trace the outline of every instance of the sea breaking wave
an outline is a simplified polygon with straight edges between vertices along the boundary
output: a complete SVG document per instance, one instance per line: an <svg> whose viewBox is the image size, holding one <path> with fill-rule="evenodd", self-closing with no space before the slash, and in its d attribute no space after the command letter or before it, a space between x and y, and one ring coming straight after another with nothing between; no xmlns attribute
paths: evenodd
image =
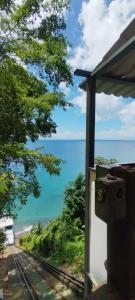
<svg viewBox="0 0 135 300"><path fill-rule="evenodd" d="M18 236L28 232L32 229L33 225L29 225L27 226L23 226L20 230L16 231L15 232L15 236Z"/></svg>

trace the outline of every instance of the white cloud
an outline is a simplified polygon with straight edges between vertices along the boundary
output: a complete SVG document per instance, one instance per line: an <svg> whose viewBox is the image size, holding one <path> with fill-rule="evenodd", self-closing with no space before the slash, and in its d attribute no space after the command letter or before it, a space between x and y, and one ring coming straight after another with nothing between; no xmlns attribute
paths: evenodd
<svg viewBox="0 0 135 300"><path fill-rule="evenodd" d="M135 101L133 100L128 101L124 102L122 97L116 97L112 95L106 95L102 93L101 94L97 94L96 99L96 122L107 121L113 120L115 124L115 120L119 120L121 125L116 129L108 129L104 131L100 131L96 132L96 138L108 138L106 139L115 138L119 139L130 138L135 138ZM80 109L81 113L86 113L86 95L87 94L80 90L80 94L73 99L74 106L75 105L77 105ZM108 127L108 123L106 123L107 125Z"/></svg>
<svg viewBox="0 0 135 300"><path fill-rule="evenodd" d="M72 102L73 104L74 105L79 107L81 112L82 113L86 113L86 93L81 90L79 90L79 94L74 98Z"/></svg>
<svg viewBox="0 0 135 300"><path fill-rule="evenodd" d="M135 137L135 127L123 126L121 128L117 129L113 129L101 131L96 132L96 139L120 139L118 140L123 139L134 139Z"/></svg>
<svg viewBox="0 0 135 300"><path fill-rule="evenodd" d="M73 69L79 68L92 70L101 60L105 54L117 40L122 32L135 16L135 0L112 0L109 6L107 5L105 0L83 0L80 14L78 18L78 22L80 23L82 32L81 37L80 44L73 49L72 56L70 55L69 61ZM109 96L102 93L103 94L97 94L96 99L96 121L100 121L117 120L121 121L121 126L118 130L114 129L103 131L97 132L97 138L120 138L135 137L135 101L127 102L123 101L122 97L116 97L112 95ZM79 91L79 94L73 99L73 103L79 107L81 113L86 113L86 95L83 91Z"/></svg>
<svg viewBox="0 0 135 300"><path fill-rule="evenodd" d="M116 97L112 95L106 95L102 93L96 95L96 120L99 121L112 119L116 118L120 116L120 112L125 106L123 101L121 97ZM86 93L82 91L79 91L79 93L73 100L73 104L79 107L81 112L82 113L86 113Z"/></svg>
<svg viewBox="0 0 135 300"><path fill-rule="evenodd" d="M124 103L121 98L119 102L116 102L115 100L114 98L114 107L110 107L110 103L108 103L109 107L109 112L111 112L113 117L109 116L109 120L112 118L114 118L121 121L121 125L119 128L115 129L114 128L105 130L106 131L98 131L96 137L99 138L116 139L126 139L135 138L135 101L132 101L128 103ZM103 115L102 113L102 117L104 121ZM101 109L100 112L101 114Z"/></svg>
<svg viewBox="0 0 135 300"><path fill-rule="evenodd" d="M135 101L131 101L130 103L126 103L122 101L122 98L117 98L113 96L107 96L103 94L97 96L97 109L96 120L99 121L105 121L112 120L116 119L121 121L121 126L118 128L110 128L103 131L104 130L98 130L96 133L96 138L101 139L133 139L135 136ZM85 139L85 131L73 131L69 130L63 131L59 128L56 135L53 135L52 138L57 139ZM81 94L81 97L76 98L76 101L81 102L82 110L85 114L85 109L84 100L86 104L85 95L86 94Z"/></svg>
<svg viewBox="0 0 135 300"><path fill-rule="evenodd" d="M106 95L102 93L101 94L97 94L96 99L96 120L98 121L109 120L119 118L120 113L124 106L124 103L121 97L116 97L112 95Z"/></svg>
<svg viewBox="0 0 135 300"><path fill-rule="evenodd" d="M68 88L64 82L61 82L59 86L60 90L67 96L69 96L71 92L71 90L69 86Z"/></svg>
<svg viewBox="0 0 135 300"><path fill-rule="evenodd" d="M67 131L69 130L64 131L60 129L58 129L57 132L57 134L53 135L52 136L53 139L85 139L85 132L83 131L69 131L71 130Z"/></svg>
<svg viewBox="0 0 135 300"><path fill-rule="evenodd" d="M78 130L79 131L75 130L62 130L62 128L58 128L57 131L57 133L56 134L52 134L52 136L50 137L44 138L46 137L39 136L39 140L54 139L58 139L56 140L61 139L63 140L68 139L75 139L73 140L77 139L75 140L81 139L85 139L85 133L86 135L85 131L81 130L80 131Z"/></svg>
<svg viewBox="0 0 135 300"><path fill-rule="evenodd" d="M99 63L103 56L106 52L113 44L119 37L120 34L135 16L135 0L113 0L108 7L105 0L89 0L87 1L83 1L81 11L78 20L82 28L82 33L80 45L73 49L73 56L69 59L70 63L74 69L77 68L83 68L90 69L94 67Z"/></svg>

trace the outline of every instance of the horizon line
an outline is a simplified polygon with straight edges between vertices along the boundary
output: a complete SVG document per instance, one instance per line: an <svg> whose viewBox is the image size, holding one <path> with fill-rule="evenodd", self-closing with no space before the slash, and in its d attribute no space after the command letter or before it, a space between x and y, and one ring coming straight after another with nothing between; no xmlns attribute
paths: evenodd
<svg viewBox="0 0 135 300"><path fill-rule="evenodd" d="M62 139L58 138L60 139L50 138L40 138L36 141L43 141L41 140L46 141L85 141L86 139L82 138L78 139L80 138L77 139L69 138L60 138ZM95 141L128 141L126 142L131 141L135 141L135 137L134 139L97 139L99 138L95 139Z"/></svg>

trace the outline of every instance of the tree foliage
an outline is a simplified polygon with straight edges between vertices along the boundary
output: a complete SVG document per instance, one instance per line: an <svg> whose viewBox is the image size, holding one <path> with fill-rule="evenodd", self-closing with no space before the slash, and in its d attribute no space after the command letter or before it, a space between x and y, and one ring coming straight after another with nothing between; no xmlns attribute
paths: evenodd
<svg viewBox="0 0 135 300"><path fill-rule="evenodd" d="M95 165L108 165L117 163L117 160L113 158L109 159L105 158L101 156L102 157L98 156L100 157L96 157L95 160Z"/></svg>
<svg viewBox="0 0 135 300"><path fill-rule="evenodd" d="M84 216L85 204L84 206L85 200L85 176L82 174L81 174L77 176L77 177L72 183L71 181L69 185L65 190L65 207L64 214L65 218L68 223L72 223L74 220L78 218L79 222L78 224L82 229L82 227L84 224Z"/></svg>
<svg viewBox="0 0 135 300"><path fill-rule="evenodd" d="M28 195L31 193L38 197L40 191L35 172L38 164L42 164L50 174L59 174L61 160L50 154L43 154L39 151L34 151L26 148L26 144L29 139L34 142L41 136L47 137L56 132L57 126L52 117L52 113L56 106L62 107L64 109L70 105L65 99L59 88L60 83L63 82L67 85L72 83L70 68L66 61L68 42L64 35L65 24L64 15L65 10L69 8L69 0L24 0L20 1L6 0L0 0L0 99L0 124L1 122L0 134L0 216L2 216L4 209L11 213L15 205L15 198L19 199L22 204L26 203Z"/></svg>
<svg viewBox="0 0 135 300"><path fill-rule="evenodd" d="M5 231L4 233L3 229L0 229L0 254L3 254L5 248L6 236Z"/></svg>
<svg viewBox="0 0 135 300"><path fill-rule="evenodd" d="M41 225L39 224L33 226L30 232L26 234L20 238L20 242L21 246L28 250L33 251L39 255L41 255L57 266L61 266L66 264L66 268L68 266L72 266L72 272L76 274L83 274L84 246L84 234L83 230L82 225L84 225L84 204L85 188L84 175L80 174L73 182L69 183L68 187L65 190L65 207L61 216L54 219L43 229Z"/></svg>

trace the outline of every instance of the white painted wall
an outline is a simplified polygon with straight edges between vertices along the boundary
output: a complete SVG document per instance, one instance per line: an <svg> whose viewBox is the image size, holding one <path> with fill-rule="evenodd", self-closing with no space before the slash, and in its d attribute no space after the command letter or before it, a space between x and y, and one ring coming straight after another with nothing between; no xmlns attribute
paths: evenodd
<svg viewBox="0 0 135 300"><path fill-rule="evenodd" d="M106 270L104 266L104 261L106 260L107 256L107 225L97 217L96 218L95 211L95 179L96 175L93 171L92 177L91 196L92 201L91 204L91 243L90 262L90 271L92 275L97 283L98 284L106 280L107 276L107 274Z"/></svg>

